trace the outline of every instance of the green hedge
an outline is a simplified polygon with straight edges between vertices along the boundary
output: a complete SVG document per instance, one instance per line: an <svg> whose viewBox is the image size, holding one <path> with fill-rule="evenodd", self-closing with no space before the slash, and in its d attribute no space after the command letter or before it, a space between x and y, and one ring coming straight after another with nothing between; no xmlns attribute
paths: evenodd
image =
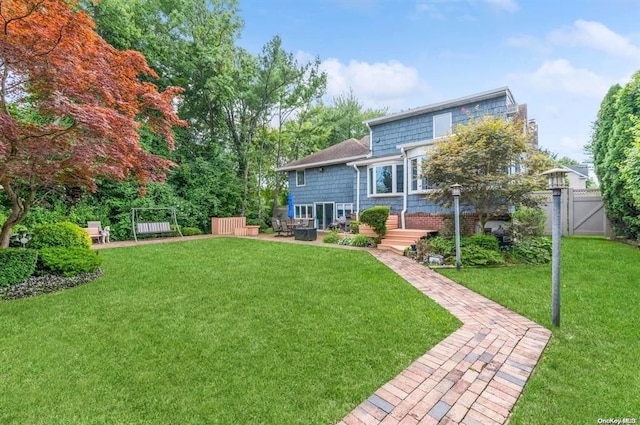
<svg viewBox="0 0 640 425"><path fill-rule="evenodd" d="M36 250L20 248L4 248L0 250L0 263L3 267L0 267L0 287L6 287L25 280L34 274L38 257L38 253Z"/></svg>
<svg viewBox="0 0 640 425"><path fill-rule="evenodd" d="M53 247L64 247L69 248L73 247L84 248L90 248L91 244L91 239L88 233L76 224L68 222L56 223L40 225L34 229L34 235L32 239L29 243L29 247L37 249Z"/></svg>
<svg viewBox="0 0 640 425"><path fill-rule="evenodd" d="M38 275L44 275L49 274L67 276L65 277L75 276L84 273L91 273L97 271L102 262L102 258L98 254L98 252L85 248L65 248L53 247L51 248L43 248L40 252L40 256L38 266Z"/></svg>

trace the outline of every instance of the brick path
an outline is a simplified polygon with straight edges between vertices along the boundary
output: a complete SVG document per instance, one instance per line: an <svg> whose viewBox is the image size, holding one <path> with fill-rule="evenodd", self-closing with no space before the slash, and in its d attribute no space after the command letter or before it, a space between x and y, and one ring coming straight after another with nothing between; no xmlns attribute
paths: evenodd
<svg viewBox="0 0 640 425"><path fill-rule="evenodd" d="M338 425L383 424L387 425L442 424L504 424L523 389L551 335L549 330L442 276L406 257L383 251L373 250L372 254L419 290L445 308L463 322L462 327L418 359L396 377L382 387L340 421Z"/></svg>

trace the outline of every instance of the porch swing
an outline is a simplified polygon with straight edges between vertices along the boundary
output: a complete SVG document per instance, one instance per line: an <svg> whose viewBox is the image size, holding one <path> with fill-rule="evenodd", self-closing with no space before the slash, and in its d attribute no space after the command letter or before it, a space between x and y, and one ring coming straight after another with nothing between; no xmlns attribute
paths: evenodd
<svg viewBox="0 0 640 425"><path fill-rule="evenodd" d="M180 228L177 223L176 212L176 207L156 207L152 208L132 208L131 216L132 222L132 231L134 239L137 243L137 235L154 234L161 234L172 233L176 230L180 236L183 237ZM160 211L170 212L172 224L175 226L175 230L171 228L171 223L168 221L140 221L140 212L143 212L143 217L147 217L150 215L158 216L157 212ZM153 212L150 214L144 214L144 212Z"/></svg>

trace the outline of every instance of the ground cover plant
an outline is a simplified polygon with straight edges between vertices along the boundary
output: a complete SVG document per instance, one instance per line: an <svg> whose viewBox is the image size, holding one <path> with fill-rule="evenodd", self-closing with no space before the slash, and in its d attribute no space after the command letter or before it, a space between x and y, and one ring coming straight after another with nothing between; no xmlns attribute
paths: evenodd
<svg viewBox="0 0 640 425"><path fill-rule="evenodd" d="M504 268L449 270L439 270L444 274L477 292L553 330L553 336L513 413L510 424L579 424L598 423L598 419L621 418L640 418L640 375L637 370L640 357L640 328L638 320L640 312L640 289L637 278L640 274L640 254L636 248L598 238L563 238L562 243L561 288L561 328L553 328L551 322L551 270L549 265L537 266L518 265Z"/></svg>
<svg viewBox="0 0 640 425"><path fill-rule="evenodd" d="M365 252L229 238L210 239L102 250L104 275L90 284L28 299L0 302L0 333L3 337L0 352L0 423L116 423L333 424L422 354L457 328L460 323Z"/></svg>

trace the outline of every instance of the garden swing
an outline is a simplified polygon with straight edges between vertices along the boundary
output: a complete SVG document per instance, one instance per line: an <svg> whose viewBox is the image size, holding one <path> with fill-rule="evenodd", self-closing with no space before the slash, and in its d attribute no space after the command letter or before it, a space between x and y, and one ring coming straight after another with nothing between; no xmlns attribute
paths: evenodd
<svg viewBox="0 0 640 425"><path fill-rule="evenodd" d="M157 207L153 208L133 208L131 213L132 223L132 230L134 239L137 243L137 236L145 234L160 234L177 232L182 237L182 233L177 223L176 212L175 207ZM140 213L145 211L169 211L171 214L171 222L176 227L172 229L170 221L140 221Z"/></svg>

